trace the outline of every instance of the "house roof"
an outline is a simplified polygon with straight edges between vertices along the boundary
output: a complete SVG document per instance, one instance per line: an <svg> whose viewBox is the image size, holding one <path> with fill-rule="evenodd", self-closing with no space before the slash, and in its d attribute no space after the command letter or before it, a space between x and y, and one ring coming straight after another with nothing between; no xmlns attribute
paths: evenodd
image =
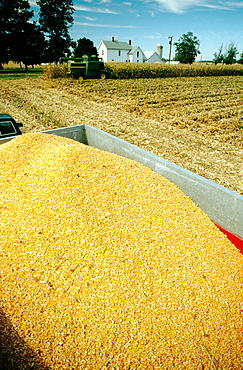
<svg viewBox="0 0 243 370"><path fill-rule="evenodd" d="M112 41L104 41L103 39L103 42L107 48L108 49L113 49L117 50L117 49L121 50L125 50L130 51L132 48L133 47L126 42L120 42L116 40Z"/></svg>
<svg viewBox="0 0 243 370"><path fill-rule="evenodd" d="M140 47L138 46L132 46L130 51L129 54L131 54L131 55L137 51L137 49L140 49L142 51Z"/></svg>
<svg viewBox="0 0 243 370"><path fill-rule="evenodd" d="M133 55L137 50L140 50L143 55L143 60L146 61L147 59L145 54L139 46L133 46L129 53L129 55Z"/></svg>
<svg viewBox="0 0 243 370"><path fill-rule="evenodd" d="M148 59L153 55L156 53L158 55L155 51L145 51L144 53L145 55Z"/></svg>

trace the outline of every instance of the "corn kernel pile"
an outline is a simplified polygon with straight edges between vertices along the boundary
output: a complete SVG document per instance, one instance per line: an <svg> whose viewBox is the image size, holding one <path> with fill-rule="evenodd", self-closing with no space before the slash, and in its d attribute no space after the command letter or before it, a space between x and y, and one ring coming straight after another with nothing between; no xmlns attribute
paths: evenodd
<svg viewBox="0 0 243 370"><path fill-rule="evenodd" d="M0 317L0 355L15 369L140 370L167 369L188 370L243 369L243 257L239 252L196 205L173 184L139 163L89 147L69 139L47 134L29 133L20 136L0 146L0 185L1 189L0 206L0 254L1 258L0 283L1 310Z"/></svg>

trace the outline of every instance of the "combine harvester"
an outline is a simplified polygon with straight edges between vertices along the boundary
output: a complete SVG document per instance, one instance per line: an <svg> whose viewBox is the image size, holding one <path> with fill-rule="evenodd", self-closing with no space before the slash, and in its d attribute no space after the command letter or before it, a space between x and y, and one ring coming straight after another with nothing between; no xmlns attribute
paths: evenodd
<svg viewBox="0 0 243 370"><path fill-rule="evenodd" d="M101 58L96 57L98 56L92 56L84 55L80 58L69 58L61 57L59 61L61 63L67 62L67 74L75 79L79 79L80 83L81 82L85 79L93 78L96 79L105 79L109 77L107 73L105 72L104 67L104 63Z"/></svg>
<svg viewBox="0 0 243 370"><path fill-rule="evenodd" d="M51 130L43 131L42 132L66 137L96 148L109 152L137 161L158 173L176 185L200 207L241 252L243 255L243 196L179 166L173 163L114 136L89 125L78 125ZM11 140L14 136L5 138L0 136L0 144Z"/></svg>

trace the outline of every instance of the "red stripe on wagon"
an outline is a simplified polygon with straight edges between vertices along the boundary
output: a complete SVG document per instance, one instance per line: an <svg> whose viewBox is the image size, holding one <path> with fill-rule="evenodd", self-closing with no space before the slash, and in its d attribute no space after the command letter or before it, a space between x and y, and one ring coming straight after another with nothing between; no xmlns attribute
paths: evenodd
<svg viewBox="0 0 243 370"><path fill-rule="evenodd" d="M223 232L234 245L239 249L242 254L243 254L243 239L242 239L239 237L231 233L220 226L216 224L215 224L219 229L219 230Z"/></svg>

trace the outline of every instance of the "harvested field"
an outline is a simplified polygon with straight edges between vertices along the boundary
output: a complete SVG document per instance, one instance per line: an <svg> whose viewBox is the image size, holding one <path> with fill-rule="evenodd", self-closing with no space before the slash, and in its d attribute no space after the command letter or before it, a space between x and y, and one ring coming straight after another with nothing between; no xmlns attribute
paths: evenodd
<svg viewBox="0 0 243 370"><path fill-rule="evenodd" d="M101 129L162 157L243 195L243 169L242 165L243 149L243 110L242 106L243 76L224 76L222 77L199 77L181 78L118 80L88 80L81 84L70 79L48 80L43 78L33 79L27 78L19 80L2 80L0 88L0 112L12 115L16 120L24 123L23 132L35 131L85 123Z"/></svg>

